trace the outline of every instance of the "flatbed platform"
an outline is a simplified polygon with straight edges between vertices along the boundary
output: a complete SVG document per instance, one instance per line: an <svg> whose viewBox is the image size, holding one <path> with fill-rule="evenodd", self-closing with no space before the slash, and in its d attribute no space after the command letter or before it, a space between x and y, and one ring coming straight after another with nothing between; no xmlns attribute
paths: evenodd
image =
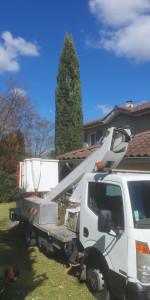
<svg viewBox="0 0 150 300"><path fill-rule="evenodd" d="M44 225L40 225L34 222L30 222L28 219L21 215L20 209L14 208L13 208L9 210L10 212L10 220L11 218L11 213L15 214L17 216L18 220L20 220L22 219L28 222L34 226L36 228L42 231L43 232L47 233L48 235L53 237L64 243L71 242L73 239L77 238L77 233L74 232L69 230L66 225L48 224Z"/></svg>

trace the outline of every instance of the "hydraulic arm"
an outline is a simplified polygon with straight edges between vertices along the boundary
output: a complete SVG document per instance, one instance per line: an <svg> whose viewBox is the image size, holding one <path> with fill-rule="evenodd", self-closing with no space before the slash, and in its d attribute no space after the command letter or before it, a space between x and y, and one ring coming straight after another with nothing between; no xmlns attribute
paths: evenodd
<svg viewBox="0 0 150 300"><path fill-rule="evenodd" d="M108 129L100 145L96 151L95 151L77 167L57 185L53 190L49 192L45 199L50 201L58 199L61 195L70 190L73 186L77 185L74 190L73 194L70 198L70 201L74 201L76 202L80 201L81 193L81 187L82 183L81 179L85 173L89 172L93 172L96 162L100 161L103 165L104 168L112 169L116 168L126 153L128 144L130 140L131 134L130 129L115 128L113 127Z"/></svg>

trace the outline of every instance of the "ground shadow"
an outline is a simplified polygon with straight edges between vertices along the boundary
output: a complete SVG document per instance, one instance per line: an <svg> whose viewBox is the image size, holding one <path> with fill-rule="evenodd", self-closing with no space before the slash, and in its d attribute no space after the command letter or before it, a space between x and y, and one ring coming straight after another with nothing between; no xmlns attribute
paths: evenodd
<svg viewBox="0 0 150 300"><path fill-rule="evenodd" d="M27 295L37 287L43 284L43 282L48 279L45 274L40 275L42 276L37 276L34 272L33 268L33 264L35 261L33 253L36 249L34 247L28 248L26 247L25 242L21 237L22 233L19 230L18 226L5 230L0 231L0 278L1 278L0 282L2 286L4 279L3 275L6 268L13 267L21 272L16 282L9 282L6 286L5 290L0 296L0 300L21 300L25 299Z"/></svg>
<svg viewBox="0 0 150 300"><path fill-rule="evenodd" d="M38 249L49 259L52 259L57 262L63 265L67 268L68 268L68 275L75 277L79 280L80 280L80 265L78 264L70 264L69 261L68 257L66 256L65 252L61 251L57 250L59 249L54 249L56 250L52 253L48 253L43 247Z"/></svg>

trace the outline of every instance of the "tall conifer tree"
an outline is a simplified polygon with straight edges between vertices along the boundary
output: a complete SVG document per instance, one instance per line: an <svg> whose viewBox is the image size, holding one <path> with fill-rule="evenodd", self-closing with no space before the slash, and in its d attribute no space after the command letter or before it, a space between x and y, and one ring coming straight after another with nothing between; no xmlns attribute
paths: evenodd
<svg viewBox="0 0 150 300"><path fill-rule="evenodd" d="M72 36L69 37L67 33L64 42L63 49L60 56L59 64L57 76L57 85L55 93L56 114L55 121L55 145L56 155L62 154L66 152L78 149L83 147L83 120L82 105L81 86L80 77L79 64Z"/></svg>

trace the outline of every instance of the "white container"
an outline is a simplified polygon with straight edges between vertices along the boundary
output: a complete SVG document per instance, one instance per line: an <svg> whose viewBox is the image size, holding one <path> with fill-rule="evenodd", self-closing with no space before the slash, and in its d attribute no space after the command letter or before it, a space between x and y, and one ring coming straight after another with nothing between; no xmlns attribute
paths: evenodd
<svg viewBox="0 0 150 300"><path fill-rule="evenodd" d="M23 189L27 192L47 192L52 190L58 183L58 160L49 160L37 158L33 158L29 159L25 159L24 162L20 162L19 175L19 189Z"/></svg>

